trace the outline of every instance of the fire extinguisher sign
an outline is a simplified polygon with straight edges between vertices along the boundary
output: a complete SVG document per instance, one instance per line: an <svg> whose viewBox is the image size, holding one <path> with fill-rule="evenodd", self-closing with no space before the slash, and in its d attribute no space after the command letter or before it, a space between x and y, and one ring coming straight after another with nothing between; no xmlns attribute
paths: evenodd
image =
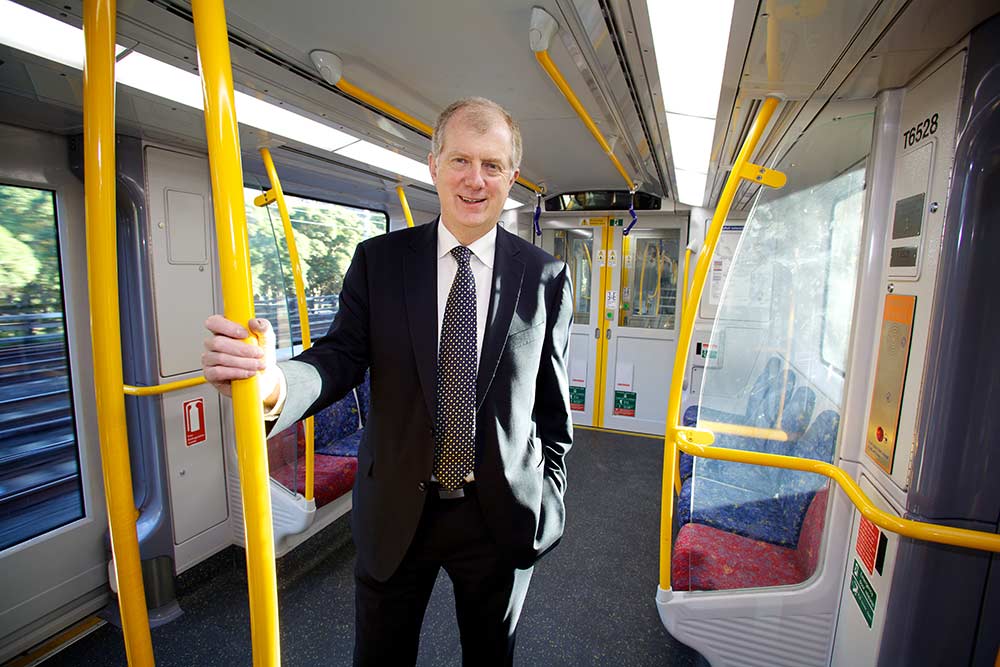
<svg viewBox="0 0 1000 667"><path fill-rule="evenodd" d="M186 446L192 446L204 442L206 439L204 397L199 397L184 402L182 406Z"/></svg>

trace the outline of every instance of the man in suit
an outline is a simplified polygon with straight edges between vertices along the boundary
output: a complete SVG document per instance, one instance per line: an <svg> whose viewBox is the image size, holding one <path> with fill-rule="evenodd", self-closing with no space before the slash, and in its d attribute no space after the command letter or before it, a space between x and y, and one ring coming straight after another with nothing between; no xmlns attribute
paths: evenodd
<svg viewBox="0 0 1000 667"><path fill-rule="evenodd" d="M258 375L272 432L276 432L336 401L361 382L366 369L371 368L371 411L359 449L351 525L357 550L355 665L413 664L416 659L421 623L437 575L442 566L453 581L464 665L512 664L516 626L534 563L560 540L564 526L565 456L572 443L567 374L567 353L573 299L566 265L498 226L499 215L518 173L522 144L516 123L502 107L479 97L454 102L438 117L428 163L441 203L438 220L359 243L343 284L338 313L328 333L309 350L275 367L258 347L240 342L248 330L217 315L205 323L211 332L203 359L206 378L226 394L229 381ZM261 337L271 329L263 319L249 322L251 332Z"/></svg>

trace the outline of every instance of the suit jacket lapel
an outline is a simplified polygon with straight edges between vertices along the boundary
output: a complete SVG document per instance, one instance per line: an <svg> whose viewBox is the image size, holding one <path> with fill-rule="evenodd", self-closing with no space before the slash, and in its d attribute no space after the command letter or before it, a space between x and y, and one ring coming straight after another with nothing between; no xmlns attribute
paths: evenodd
<svg viewBox="0 0 1000 667"><path fill-rule="evenodd" d="M508 232L498 226L494 262L493 281L486 327L478 371L476 405L478 411L492 382L508 333L520 292L524 269L524 263L517 257L518 251Z"/></svg>
<svg viewBox="0 0 1000 667"><path fill-rule="evenodd" d="M437 260L436 255L437 221L423 226L424 230L411 241L409 253L405 256L403 269L406 311L411 341L417 366L420 383L430 418L433 422L435 410L437 343Z"/></svg>

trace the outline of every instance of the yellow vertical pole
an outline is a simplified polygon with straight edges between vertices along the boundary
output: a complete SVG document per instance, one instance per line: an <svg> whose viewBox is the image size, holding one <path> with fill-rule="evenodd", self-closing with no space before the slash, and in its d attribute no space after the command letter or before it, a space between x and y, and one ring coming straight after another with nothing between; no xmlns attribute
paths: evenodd
<svg viewBox="0 0 1000 667"><path fill-rule="evenodd" d="M407 223L407 227L413 227L414 224L410 208L402 185L397 185L396 189Z"/></svg>
<svg viewBox="0 0 1000 667"><path fill-rule="evenodd" d="M700 300L715 248L741 179L748 177L747 166L751 156L779 102L778 98L768 97L764 102L738 155L721 194L706 236L704 247L698 258L687 304L683 307L683 315L675 355L666 417L661 499L659 585L662 590L670 589L671 544L673 520L673 489L678 455L677 440L677 430L680 425L680 403L684 373L693 334L696 305ZM774 179L764 176L765 169L760 169L759 179L770 185L777 181L783 184L783 177Z"/></svg>
<svg viewBox="0 0 1000 667"><path fill-rule="evenodd" d="M282 188L269 149L263 146L260 151L271 186L271 191L277 204L282 223L290 258L301 330L303 351L311 347L311 336L301 263L294 234ZM314 417L309 417L304 422L305 444L305 480L304 497L306 501L313 501L314 495L315 446L314 435Z"/></svg>
<svg viewBox="0 0 1000 667"><path fill-rule="evenodd" d="M225 312L227 318L244 324L254 317L250 274L248 237L243 197L243 182L225 12L222 0L193 0L192 5L200 71L202 79L214 207ZM232 382L236 439L246 533L246 548L253 659L254 666L280 665L275 563L262 402L256 377Z"/></svg>
<svg viewBox="0 0 1000 667"><path fill-rule="evenodd" d="M85 210L95 394L99 425L101 458L113 556L119 590L119 603L127 657L130 665L154 665L140 560L125 416L118 291L116 225L115 123L115 0L84 0L85 63L84 72Z"/></svg>

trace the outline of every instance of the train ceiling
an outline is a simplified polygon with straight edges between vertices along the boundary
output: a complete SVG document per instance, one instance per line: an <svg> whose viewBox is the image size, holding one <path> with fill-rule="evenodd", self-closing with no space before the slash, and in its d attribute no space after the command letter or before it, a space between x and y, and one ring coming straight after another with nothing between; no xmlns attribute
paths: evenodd
<svg viewBox="0 0 1000 667"><path fill-rule="evenodd" d="M430 144L423 135L345 97L321 78L308 56L316 48L341 56L346 79L428 124L449 101L464 95L485 95L505 105L520 122L525 141L524 176L554 192L595 188L625 188L625 183L533 57L528 36L532 7L541 5L561 26L548 51L629 172L649 192L674 196L676 185L645 0L367 0L363 3L322 0L292 0L276 5L268 0L229 0L227 8L236 85L246 93L284 104L334 127L344 127L404 155L424 161ZM922 67L997 9L989 0L917 0L806 0L794 2L736 0L706 193L713 205L758 102L767 91L787 97L755 159L770 164L782 156L811 122L871 98L877 91L904 84ZM81 86L79 73L0 46L0 88L16 97L5 96L5 115L11 122L66 133L80 131ZM246 128L241 133L248 171L257 169L253 149L267 144L300 182L322 184L332 173L338 181L338 198L366 206L387 201L398 178L315 148ZM179 67L193 68L196 60L189 4L180 0L128 0L119 2L119 43ZM200 113L130 89L119 89L120 127L148 138L182 143L203 151L204 133ZM23 4L79 26L81 0L23 0ZM436 207L432 187L415 183L410 202L426 211ZM748 207L753 189L743 188L737 208ZM513 197L529 203L529 191L515 186Z"/></svg>

